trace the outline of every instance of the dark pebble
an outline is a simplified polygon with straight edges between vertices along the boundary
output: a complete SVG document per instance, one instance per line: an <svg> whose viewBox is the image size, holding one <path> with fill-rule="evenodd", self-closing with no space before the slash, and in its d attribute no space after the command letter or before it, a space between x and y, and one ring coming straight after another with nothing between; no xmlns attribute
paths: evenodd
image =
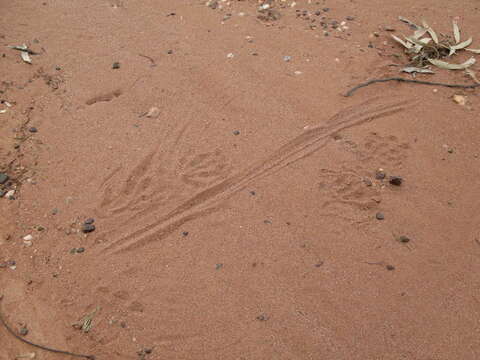
<svg viewBox="0 0 480 360"><path fill-rule="evenodd" d="M168 49L167 54L173 54L173 50L169 50Z"/></svg>
<svg viewBox="0 0 480 360"><path fill-rule="evenodd" d="M95 219L93 218L87 218L84 222L84 224L93 224L95 221Z"/></svg>
<svg viewBox="0 0 480 360"><path fill-rule="evenodd" d="M120 67L120 63L118 62L114 62L112 65L112 69L119 69Z"/></svg>
<svg viewBox="0 0 480 360"><path fill-rule="evenodd" d="M382 171L377 171L375 175L375 177L377 180L381 180L385 179L386 175L386 173Z"/></svg>
<svg viewBox="0 0 480 360"><path fill-rule="evenodd" d="M320 263L315 264L315 268L316 266L317 268L322 266L324 263L323 261L318 262Z"/></svg>
<svg viewBox="0 0 480 360"><path fill-rule="evenodd" d="M270 318L265 314L262 314L256 317L256 319L260 321L266 321Z"/></svg>
<svg viewBox="0 0 480 360"><path fill-rule="evenodd" d="M371 180L367 178L366 178L362 181L364 182L366 186L372 186L373 184Z"/></svg>
<svg viewBox="0 0 480 360"><path fill-rule="evenodd" d="M0 189L0 197L4 197L7 192L8 191L4 189Z"/></svg>
<svg viewBox="0 0 480 360"><path fill-rule="evenodd" d="M55 69L58 71L62 70L61 69L60 65L59 67L58 65Z"/></svg>
<svg viewBox="0 0 480 360"><path fill-rule="evenodd" d="M322 10L325 12L327 12L331 9L329 8L324 8Z"/></svg>
<svg viewBox="0 0 480 360"><path fill-rule="evenodd" d="M0 184L3 184L9 180L9 176L8 175L4 173L0 173Z"/></svg>
<svg viewBox="0 0 480 360"><path fill-rule="evenodd" d="M122 321L121 323L120 321L120 325L122 328L126 328L127 326L126 322Z"/></svg>
<svg viewBox="0 0 480 360"><path fill-rule="evenodd" d="M392 185L396 186L400 186L402 184L403 180L401 177L397 176L391 176L389 182Z"/></svg>
<svg viewBox="0 0 480 360"><path fill-rule="evenodd" d="M356 18L355 17L351 16L347 16L346 19L348 21L352 21Z"/></svg>
<svg viewBox="0 0 480 360"><path fill-rule="evenodd" d="M82 232L85 233L89 233L94 231L95 230L95 226L92 224L84 224L81 229Z"/></svg>
<svg viewBox="0 0 480 360"><path fill-rule="evenodd" d="M29 130L29 132L33 133L37 133L38 131L39 130L35 127L30 127Z"/></svg>
<svg viewBox="0 0 480 360"><path fill-rule="evenodd" d="M59 210L56 208L52 209L52 210L51 214L54 215L58 214Z"/></svg>
<svg viewBox="0 0 480 360"><path fill-rule="evenodd" d="M79 253L83 253L85 250L85 248L81 247L75 250L77 251L75 252Z"/></svg>
<svg viewBox="0 0 480 360"><path fill-rule="evenodd" d="M398 240L403 243L408 243L410 240L411 239L406 236L403 235L399 237Z"/></svg>
<svg viewBox="0 0 480 360"><path fill-rule="evenodd" d="M318 16L322 15L321 14L321 11L317 10L316 12L315 10L315 15Z"/></svg>
<svg viewBox="0 0 480 360"><path fill-rule="evenodd" d="M29 331L28 330L26 327L21 327L23 328L20 328L19 332L21 336L25 336L27 335Z"/></svg>
<svg viewBox="0 0 480 360"><path fill-rule="evenodd" d="M250 194L253 196L257 195L256 194L256 192L254 191L250 191Z"/></svg>
<svg viewBox="0 0 480 360"><path fill-rule="evenodd" d="M151 354L153 350L154 349L148 348L146 348L143 350L145 354Z"/></svg>
<svg viewBox="0 0 480 360"><path fill-rule="evenodd" d="M386 268L387 270L391 271L395 270L395 267L392 265L387 265Z"/></svg>
<svg viewBox="0 0 480 360"><path fill-rule="evenodd" d="M379 212L377 213L376 214L376 219L379 220L384 220L385 218L383 213Z"/></svg>
<svg viewBox="0 0 480 360"><path fill-rule="evenodd" d="M234 131L233 132L234 135L239 135L240 133L240 131L236 130Z"/></svg>
<svg viewBox="0 0 480 360"><path fill-rule="evenodd" d="M185 231L186 232L182 232L182 235L185 237L189 235L189 232Z"/></svg>
<svg viewBox="0 0 480 360"><path fill-rule="evenodd" d="M221 263L217 264L216 264L215 268L217 269L215 270L220 270L223 266L223 264Z"/></svg>

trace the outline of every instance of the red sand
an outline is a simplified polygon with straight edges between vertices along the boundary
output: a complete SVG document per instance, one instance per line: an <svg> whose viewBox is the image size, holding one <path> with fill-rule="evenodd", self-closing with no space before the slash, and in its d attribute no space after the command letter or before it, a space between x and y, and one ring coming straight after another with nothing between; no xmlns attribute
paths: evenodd
<svg viewBox="0 0 480 360"><path fill-rule="evenodd" d="M396 34L409 33L408 27L397 20L399 15L419 21L423 16L438 31L449 32L452 18L458 17L462 31L480 42L479 7L476 1L349 1L298 2L295 7L278 8L281 18L268 24L256 19L256 1L234 1L214 10L197 1L44 1L1 1L1 99L13 104L0 118L0 170L9 174L17 188L14 200L0 199L0 263L14 259L17 268L0 268L1 313L16 332L26 324L29 341L102 359L350 359L467 360L480 358L480 152L479 91L394 83L371 85L346 98L343 92L366 79L396 76L405 59L385 28L394 26ZM2 328L0 332L0 359L10 359L34 351L38 360L67 358L24 345ZM344 31L330 29L327 37L319 23L295 15L297 10L347 24ZM462 72L441 71L416 78L455 83L471 82ZM41 55L32 55L33 65L23 63L18 52L5 46L25 43ZM98 307L90 332L84 334L71 325ZM378 168L405 179L400 187L374 177ZM97 230L87 235L79 232L83 220L93 216ZM451 101L454 93L466 96L465 107ZM159 108L159 116L144 116L153 106ZM411 239L407 244L397 240L401 234ZM22 239L30 233L33 237L31 246ZM71 248L85 248L85 252L70 254ZM149 348L151 354L136 353ZM379 211L385 220L375 219Z"/></svg>

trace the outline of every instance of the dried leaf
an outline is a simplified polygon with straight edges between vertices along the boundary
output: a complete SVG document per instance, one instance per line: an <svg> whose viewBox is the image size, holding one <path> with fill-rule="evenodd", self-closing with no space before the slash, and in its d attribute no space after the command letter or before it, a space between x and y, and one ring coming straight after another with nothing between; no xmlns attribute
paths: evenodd
<svg viewBox="0 0 480 360"><path fill-rule="evenodd" d="M391 36L394 40L398 42L406 48L408 49L412 48L413 45L409 43L407 43L401 39L394 35L392 33Z"/></svg>
<svg viewBox="0 0 480 360"><path fill-rule="evenodd" d="M454 45L450 47L450 51L449 56L453 55L456 51L464 48L468 46L472 43L472 37L469 38L469 39L463 42L456 45Z"/></svg>
<svg viewBox="0 0 480 360"><path fill-rule="evenodd" d="M432 38L435 43L437 44L439 43L437 34L435 32L423 19L422 24L424 28L425 28Z"/></svg>
<svg viewBox="0 0 480 360"><path fill-rule="evenodd" d="M21 57L23 61L27 63L32 64L32 61L28 52L26 51L21 51Z"/></svg>
<svg viewBox="0 0 480 360"><path fill-rule="evenodd" d="M435 73L431 70L427 68L410 67L406 67L401 69L401 72L412 73L422 73L433 74Z"/></svg>
<svg viewBox="0 0 480 360"><path fill-rule="evenodd" d="M465 49L465 50L478 54L480 54L480 49L467 49L469 48Z"/></svg>
<svg viewBox="0 0 480 360"><path fill-rule="evenodd" d="M460 31L457 23L455 22L457 21L453 21L453 30L455 42L458 44L460 41Z"/></svg>
<svg viewBox="0 0 480 360"><path fill-rule="evenodd" d="M429 62L434 65L440 68L451 70L460 70L468 68L476 62L475 58L471 58L462 64L453 64L436 59L428 59Z"/></svg>
<svg viewBox="0 0 480 360"><path fill-rule="evenodd" d="M418 39L424 35L427 31L427 29L423 28L419 28L421 29L417 29L412 36L412 38Z"/></svg>
<svg viewBox="0 0 480 360"><path fill-rule="evenodd" d="M472 78L475 83L480 84L480 80L476 77L476 73L472 70L470 69L466 69L465 71L467 75L468 75Z"/></svg>
<svg viewBox="0 0 480 360"><path fill-rule="evenodd" d="M416 29L422 28L421 27L407 19L401 16L399 16L398 19L403 22L406 23L412 27Z"/></svg>

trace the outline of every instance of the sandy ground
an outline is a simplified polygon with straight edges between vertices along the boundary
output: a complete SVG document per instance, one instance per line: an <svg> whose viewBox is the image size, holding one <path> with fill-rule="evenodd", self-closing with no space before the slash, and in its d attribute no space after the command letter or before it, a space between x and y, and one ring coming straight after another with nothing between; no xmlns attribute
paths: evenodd
<svg viewBox="0 0 480 360"><path fill-rule="evenodd" d="M419 21L422 17L440 31L448 32L456 16L463 31L480 41L480 5L476 0L372 1L298 1L295 7L275 7L281 17L272 21L258 20L256 1L232 1L214 9L199 1L117 0L59 1L0 1L0 33L1 99L13 105L0 115L0 170L11 177L3 187L16 190L13 200L0 199L0 290L3 317L14 330L28 329L25 340L102 359L350 359L467 360L480 359L480 145L479 91L392 83L369 86L346 98L344 91L367 79L398 75L398 67L407 60L385 29L392 26L397 34L410 32L398 19L399 15ZM0 356L2 360L33 352L38 360L69 358L27 346L0 328ZM463 83L472 82L461 72L438 71L436 75L417 75L419 79ZM24 43L36 52L30 66L21 60L19 52L6 46ZM97 308L88 333L71 326ZM95 231L84 234L81 229L86 218L94 218ZM465 96L467 103L463 106L451 101L454 94ZM391 175L403 177L401 187L389 184ZM384 180L375 178L379 167L387 174ZM332 21L340 23L341 31L331 27ZM319 21L327 22L327 36Z"/></svg>

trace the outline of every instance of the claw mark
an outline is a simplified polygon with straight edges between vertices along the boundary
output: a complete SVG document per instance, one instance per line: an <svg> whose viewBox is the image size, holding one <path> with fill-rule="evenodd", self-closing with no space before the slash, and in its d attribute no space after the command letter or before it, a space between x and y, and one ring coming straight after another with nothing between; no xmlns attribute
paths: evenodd
<svg viewBox="0 0 480 360"><path fill-rule="evenodd" d="M217 152L199 155L190 160L182 159L174 170L166 168L157 171L164 181L163 187L159 185L153 192L146 194L152 181L147 175L154 158L159 155L159 145L136 167L126 182L117 200L125 196L143 192L145 198L134 196L127 204L109 209L111 214L120 213L127 208L133 209L137 212L128 218L126 224L133 226L140 222L147 225L132 230L126 235L117 239L106 246L103 251L116 253L135 249L164 238L184 224L197 218L216 211L221 203L248 185L253 181L272 174L299 160L306 158L325 146L334 133L403 111L407 107L413 105L413 101L402 101L383 103L377 99L372 99L361 104L344 109L328 120L325 125L310 129L282 146L265 159L229 177L223 161ZM163 215L159 215L160 210L177 191L183 200L179 205ZM200 191L193 195L176 190L175 185L178 189L178 173L183 173L184 187L190 185ZM106 191L107 195L101 206L109 207L117 202L107 185ZM177 144L185 127L175 139ZM173 148L165 151L174 152ZM185 172L185 167L191 169Z"/></svg>

